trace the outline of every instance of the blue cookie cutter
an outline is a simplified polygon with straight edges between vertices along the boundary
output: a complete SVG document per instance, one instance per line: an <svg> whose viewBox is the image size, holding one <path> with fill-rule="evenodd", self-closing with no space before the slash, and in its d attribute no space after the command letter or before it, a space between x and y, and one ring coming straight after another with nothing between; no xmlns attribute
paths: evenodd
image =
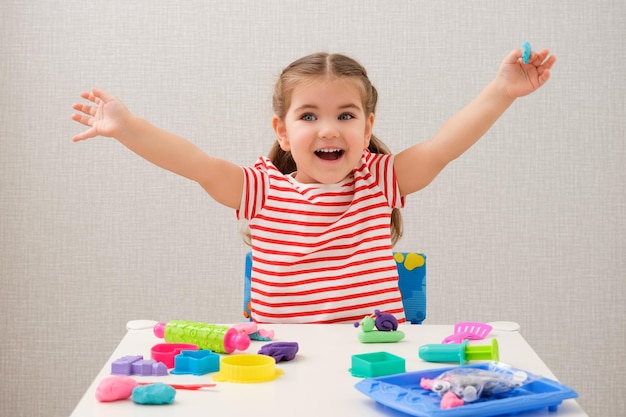
<svg viewBox="0 0 626 417"><path fill-rule="evenodd" d="M220 356L210 350L182 350L175 358L175 368L169 372L172 374L184 374L203 375L212 372L216 372L220 370Z"/></svg>

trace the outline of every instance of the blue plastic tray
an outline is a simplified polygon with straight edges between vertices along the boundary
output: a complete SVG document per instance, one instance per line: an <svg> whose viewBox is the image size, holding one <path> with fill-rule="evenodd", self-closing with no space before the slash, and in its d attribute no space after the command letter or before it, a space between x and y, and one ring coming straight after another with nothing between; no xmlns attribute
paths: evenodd
<svg viewBox="0 0 626 417"><path fill-rule="evenodd" d="M452 367L405 373L362 380L355 385L356 389L383 405L410 415L421 417L438 416L447 417L470 416L493 416L514 414L527 411L540 410L547 407L551 411L556 411L563 400L577 398L578 394L572 389L553 380L541 377L528 384L500 395L497 399L483 399L454 408L448 409L440 409L440 396L419 386L421 378L434 379L442 373L459 367ZM467 368L489 369L489 363L463 366ZM510 368L511 373L521 369Z"/></svg>

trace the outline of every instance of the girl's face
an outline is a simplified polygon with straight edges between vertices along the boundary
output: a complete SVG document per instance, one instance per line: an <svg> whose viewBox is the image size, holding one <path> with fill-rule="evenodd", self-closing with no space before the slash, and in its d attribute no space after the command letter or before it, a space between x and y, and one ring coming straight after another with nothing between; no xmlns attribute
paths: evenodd
<svg viewBox="0 0 626 417"><path fill-rule="evenodd" d="M340 182L355 168L364 150L368 147L374 121L374 114L365 114L359 89L351 80L343 78L320 78L302 84L294 89L289 107L284 120L274 116L273 126L282 150L291 152L297 167L295 178L298 182L331 184Z"/></svg>

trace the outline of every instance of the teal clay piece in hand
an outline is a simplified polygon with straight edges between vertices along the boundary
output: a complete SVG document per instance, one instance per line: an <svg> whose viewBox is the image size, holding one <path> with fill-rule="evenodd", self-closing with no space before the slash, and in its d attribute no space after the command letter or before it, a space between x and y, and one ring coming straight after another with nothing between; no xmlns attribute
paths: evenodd
<svg viewBox="0 0 626 417"><path fill-rule="evenodd" d="M529 42L525 41L522 45L522 60L524 64L528 64L529 63L532 50L531 46Z"/></svg>

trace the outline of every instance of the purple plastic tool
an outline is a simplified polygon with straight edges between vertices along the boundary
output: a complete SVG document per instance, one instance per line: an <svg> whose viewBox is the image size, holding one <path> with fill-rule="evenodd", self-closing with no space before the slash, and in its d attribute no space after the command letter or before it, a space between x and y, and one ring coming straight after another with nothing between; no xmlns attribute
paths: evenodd
<svg viewBox="0 0 626 417"><path fill-rule="evenodd" d="M115 375L128 375L157 376L169 375L167 368L163 363L150 359L145 361L141 355L129 356L122 357L114 361L111 366L111 373Z"/></svg>

